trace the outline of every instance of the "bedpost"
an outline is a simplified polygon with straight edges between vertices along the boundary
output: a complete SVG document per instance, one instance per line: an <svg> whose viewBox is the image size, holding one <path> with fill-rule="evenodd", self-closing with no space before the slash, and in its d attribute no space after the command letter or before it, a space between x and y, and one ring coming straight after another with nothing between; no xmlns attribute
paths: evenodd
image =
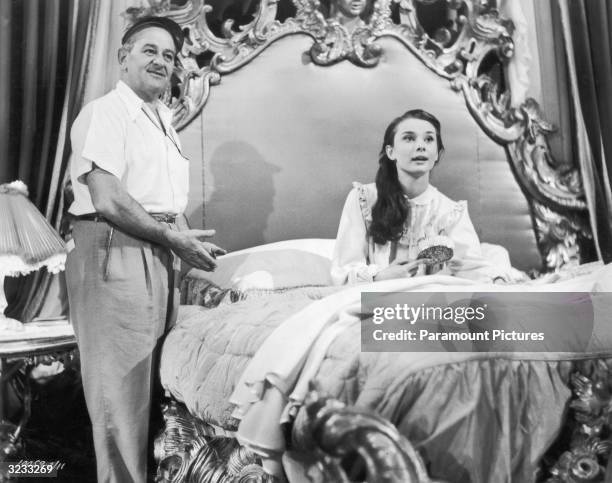
<svg viewBox="0 0 612 483"><path fill-rule="evenodd" d="M155 440L154 451L155 459L158 464L155 482L162 483L203 482L208 483L250 482L257 483L280 483L279 479L266 473L263 468L259 457L239 444L231 435L225 434L218 435L214 427L191 416L185 407L173 400L163 406L164 429Z"/></svg>
<svg viewBox="0 0 612 483"><path fill-rule="evenodd" d="M612 450L612 359L595 359L565 363L568 383L572 391L567 424L557 443L553 447L552 452L556 453L556 458L549 454L554 463L548 470L550 476L545 483L599 482L608 481L612 467L612 458L610 458Z"/></svg>
<svg viewBox="0 0 612 483"><path fill-rule="evenodd" d="M422 459L410 442L400 435L392 424L370 412L346 406L337 400L320 397L316 391L310 391L303 406L298 412L292 431L292 449L303 452L314 454L317 460L310 465L309 474L317 472L322 481L353 481L382 482L435 483L429 478Z"/></svg>

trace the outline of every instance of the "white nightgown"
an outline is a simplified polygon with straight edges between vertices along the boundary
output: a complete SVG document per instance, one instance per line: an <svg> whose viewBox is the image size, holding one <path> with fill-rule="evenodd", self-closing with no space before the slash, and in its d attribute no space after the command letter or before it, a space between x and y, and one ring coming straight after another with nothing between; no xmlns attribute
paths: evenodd
<svg viewBox="0 0 612 483"><path fill-rule="evenodd" d="M505 268L495 266L483 258L480 242L469 216L466 201L454 202L430 184L425 192L415 198L407 199L410 206L410 213L402 236L397 243L395 258L413 260L417 259L419 242L438 235L445 235L454 242L454 256L446 265L443 272L483 281L491 281L498 277L508 281L511 277ZM368 233L368 229L371 222L371 210L377 199L377 191L374 183L365 185L354 183L354 188L349 194L345 203L341 218L332 261L332 277L334 284L339 285L373 281L373 277L392 262L392 243L376 244Z"/></svg>

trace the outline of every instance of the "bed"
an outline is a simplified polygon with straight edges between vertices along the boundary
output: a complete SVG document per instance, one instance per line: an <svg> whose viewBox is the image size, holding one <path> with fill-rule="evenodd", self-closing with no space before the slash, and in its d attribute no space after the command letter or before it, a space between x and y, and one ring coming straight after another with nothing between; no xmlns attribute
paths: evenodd
<svg viewBox="0 0 612 483"><path fill-rule="evenodd" d="M181 56L183 66L166 98L191 158L191 191L188 217L192 225L216 228L218 244L232 250L214 274L190 270L183 279L178 322L165 339L161 359L161 380L169 398L164 409L166 428L156 441L159 481L604 481L610 446L612 337L603 317L593 319L586 337L566 338L563 350L518 352L433 349L427 352L363 352L361 344L359 303L362 292L557 292L588 293L606 308L611 268L590 260L592 241L579 172L571 162L554 160L547 141L554 129L533 99L517 96L526 67L515 25L500 13L495 2L416 0L367 2L361 16L350 23L337 14L333 4L311 0L210 3L192 0L129 11L128 15L155 13L169 16L181 24L189 36ZM488 258L529 273L532 280L521 286L471 285L454 277L438 276L344 288L330 287L329 260L342 204L352 181L372 181L381 133L389 119L412 106L427 109L440 117L448 156L431 181L452 199L465 199Z"/></svg>

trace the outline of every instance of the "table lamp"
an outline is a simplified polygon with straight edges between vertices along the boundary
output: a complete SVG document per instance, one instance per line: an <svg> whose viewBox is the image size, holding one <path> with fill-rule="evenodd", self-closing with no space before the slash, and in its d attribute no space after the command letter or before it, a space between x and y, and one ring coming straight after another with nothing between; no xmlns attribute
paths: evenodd
<svg viewBox="0 0 612 483"><path fill-rule="evenodd" d="M7 303L4 291L4 277L22 275L46 267L52 274L63 270L66 257L66 249L63 241L58 234L45 218L29 200L27 187L22 181L16 181L11 183L0 185L0 333L4 330L18 330L23 329L21 322L4 316Z"/></svg>

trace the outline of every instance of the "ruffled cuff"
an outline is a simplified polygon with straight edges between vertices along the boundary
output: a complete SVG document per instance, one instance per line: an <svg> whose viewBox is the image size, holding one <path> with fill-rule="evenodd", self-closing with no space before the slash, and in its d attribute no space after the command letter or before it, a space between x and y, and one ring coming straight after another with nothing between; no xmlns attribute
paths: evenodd
<svg viewBox="0 0 612 483"><path fill-rule="evenodd" d="M352 270L349 274L349 284L362 283L369 283L373 282L376 274L380 272L381 268L375 264L371 264Z"/></svg>

